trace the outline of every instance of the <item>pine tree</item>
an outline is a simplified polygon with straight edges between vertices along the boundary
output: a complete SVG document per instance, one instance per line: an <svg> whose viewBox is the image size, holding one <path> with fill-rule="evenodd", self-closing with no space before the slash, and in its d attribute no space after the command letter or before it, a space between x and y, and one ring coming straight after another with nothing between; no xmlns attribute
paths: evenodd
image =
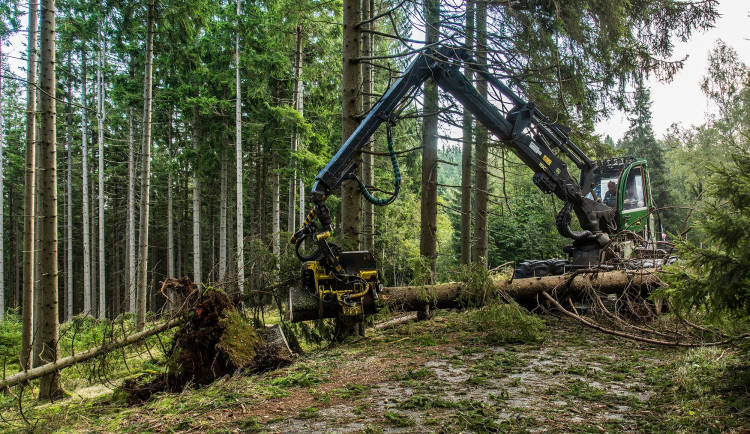
<svg viewBox="0 0 750 434"><path fill-rule="evenodd" d="M627 155L646 160L649 171L652 195L656 207L663 207L673 205L670 187L667 181L667 170L665 160L665 150L655 137L652 125L651 100L650 91L643 83L643 79L639 78L635 94L634 105L629 128L626 132L620 146ZM663 215L665 223L670 221L668 213ZM672 224L667 224L667 229L671 229Z"/></svg>

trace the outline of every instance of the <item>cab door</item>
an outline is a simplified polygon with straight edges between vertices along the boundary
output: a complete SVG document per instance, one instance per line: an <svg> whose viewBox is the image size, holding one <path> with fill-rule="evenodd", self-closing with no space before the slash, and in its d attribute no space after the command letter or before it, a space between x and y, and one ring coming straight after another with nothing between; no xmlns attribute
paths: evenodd
<svg viewBox="0 0 750 434"><path fill-rule="evenodd" d="M618 226L621 230L625 230L635 232L642 232L647 226L647 222L649 214L649 206L651 202L647 168L645 160L635 162L627 167L621 174L620 181L618 184Z"/></svg>

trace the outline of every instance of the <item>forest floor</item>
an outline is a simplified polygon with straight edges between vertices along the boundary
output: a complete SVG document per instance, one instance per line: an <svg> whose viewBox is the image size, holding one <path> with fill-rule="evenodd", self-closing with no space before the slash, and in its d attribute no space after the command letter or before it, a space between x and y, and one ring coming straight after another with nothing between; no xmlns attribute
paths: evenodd
<svg viewBox="0 0 750 434"><path fill-rule="evenodd" d="M750 427L750 367L737 350L716 348L682 349L655 347L601 334L570 320L544 315L544 338L541 342L489 345L483 331L477 331L470 312L440 312L430 320L399 325L384 331L367 330L369 336L300 356L290 367L260 375L228 376L205 388L176 394L161 394L143 404L127 407L119 394L101 385L72 391L70 398L51 404L27 405L24 411L36 431L91 432L495 432L740 432ZM7 430L29 429L19 424Z"/></svg>

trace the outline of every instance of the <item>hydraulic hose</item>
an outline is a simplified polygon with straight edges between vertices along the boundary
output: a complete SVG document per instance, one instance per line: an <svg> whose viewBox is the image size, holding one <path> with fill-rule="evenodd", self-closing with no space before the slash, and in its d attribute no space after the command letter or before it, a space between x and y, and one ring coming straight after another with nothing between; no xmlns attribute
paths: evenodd
<svg viewBox="0 0 750 434"><path fill-rule="evenodd" d="M400 190L401 178L400 170L394 146L392 135L392 128L390 122L386 128L387 136L388 148L394 174L394 191L390 197L381 199L375 198L368 190L366 186L358 177L354 176L354 178L358 181L361 194L370 203L376 206L383 206L388 205L394 201L398 196Z"/></svg>

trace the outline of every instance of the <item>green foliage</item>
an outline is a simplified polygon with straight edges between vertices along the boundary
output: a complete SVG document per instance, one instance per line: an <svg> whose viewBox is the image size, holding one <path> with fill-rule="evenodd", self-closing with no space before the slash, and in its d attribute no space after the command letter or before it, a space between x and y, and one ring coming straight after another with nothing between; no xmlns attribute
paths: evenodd
<svg viewBox="0 0 750 434"><path fill-rule="evenodd" d="M701 246L686 240L680 240L677 245L683 260L671 268L666 278L673 288L670 292L679 307L686 309L704 310L714 316L725 314L740 318L750 316L750 152L747 148L732 155L732 161L716 169L716 177L711 180L708 187L711 199L707 200L702 211L705 216L699 223L707 237L706 243Z"/></svg>
<svg viewBox="0 0 750 434"><path fill-rule="evenodd" d="M473 262L469 264L461 266L459 275L460 275L459 281L464 282L464 288L460 296L461 304L475 307L484 305L488 299L496 299L491 277L487 268L482 262Z"/></svg>
<svg viewBox="0 0 750 434"><path fill-rule="evenodd" d="M18 30L20 23L20 18L21 14L17 0L9 0L0 4L0 21L0 43L4 43L4 39L10 34Z"/></svg>
<svg viewBox="0 0 750 434"><path fill-rule="evenodd" d="M709 57L708 72L702 83L702 90L715 103L719 110L719 116L712 116L705 124L689 128L672 127L663 141L663 146L667 149L668 187L673 194L674 205L691 208L701 199L709 199L715 192L707 188L718 175L712 168L719 167L732 160L731 153L747 148L747 140L740 132L750 129L750 90L742 84L747 80L748 67L739 60L736 52L719 41ZM691 229L688 235L693 244L698 245L702 243L711 244L703 226L695 224L701 216L698 212L690 213L686 209L671 211L673 221L670 232L675 234L684 230Z"/></svg>
<svg viewBox="0 0 750 434"><path fill-rule="evenodd" d="M397 412L392 410L387 410L383 415L388 422L392 425L396 427L410 427L415 425L416 423L414 419L406 415Z"/></svg>
<svg viewBox="0 0 750 434"><path fill-rule="evenodd" d="M19 360L21 335L22 331L21 316L11 312L7 312L3 320L0 320L0 354L7 358L2 362L11 366L18 365Z"/></svg>
<svg viewBox="0 0 750 434"><path fill-rule="evenodd" d="M442 399L442 398L434 396L429 396L421 394L416 394L399 403L399 407L403 409L427 409L440 408L444 409L457 407L456 403Z"/></svg>
<svg viewBox="0 0 750 434"><path fill-rule="evenodd" d="M560 257L563 246L569 242L559 235L556 228L553 208L559 207L551 197L542 193L532 182L532 172L526 168L514 154L498 148L496 156L490 155L490 165L507 169L500 171L500 177L491 182L489 188L493 197L503 196L490 204L488 263L491 269L507 262L531 259L544 259ZM461 198L459 190L441 187L441 194L446 197L448 216L453 229L450 241L453 252L451 256L454 261L460 256L460 214L454 211L460 209ZM459 148L441 149L440 159L457 164L457 166L442 165L439 174L440 184L459 185L461 181L461 152ZM450 267L455 268L455 261ZM438 265L445 263L439 261Z"/></svg>
<svg viewBox="0 0 750 434"><path fill-rule="evenodd" d="M489 304L472 313L472 321L474 328L477 332L485 332L484 339L487 343L495 345L510 343L540 343L546 339L545 324L543 319L530 313L513 301L506 303L498 301Z"/></svg>
<svg viewBox="0 0 750 434"><path fill-rule="evenodd" d="M318 373L311 367L303 367L297 372L291 373L284 377L277 378L271 381L271 384L275 386L290 387L306 387L313 386L321 382L321 379Z"/></svg>

